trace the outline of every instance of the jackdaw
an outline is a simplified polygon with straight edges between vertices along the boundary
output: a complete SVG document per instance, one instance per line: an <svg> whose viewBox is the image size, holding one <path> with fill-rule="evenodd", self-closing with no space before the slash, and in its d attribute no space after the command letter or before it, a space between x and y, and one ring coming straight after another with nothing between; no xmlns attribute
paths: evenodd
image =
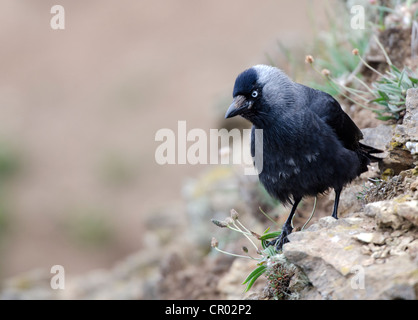
<svg viewBox="0 0 418 320"><path fill-rule="evenodd" d="M243 72L237 77L233 92L233 101L224 118L231 118L239 115L253 123L251 138L251 154L255 157L255 129L263 129L263 146L262 169L258 178L270 195L284 204L292 204L291 212L284 225L280 236L269 244L280 250L284 243L288 242L287 236L292 232L291 221L298 205L304 196L316 196L325 192L332 187L335 191L335 199L332 217L337 218L339 199L343 187L368 169L368 164L381 160L371 155L382 151L358 142L363 138L362 132L342 109L339 103L327 93L293 82L287 75L277 68L264 65L257 65Z"/></svg>

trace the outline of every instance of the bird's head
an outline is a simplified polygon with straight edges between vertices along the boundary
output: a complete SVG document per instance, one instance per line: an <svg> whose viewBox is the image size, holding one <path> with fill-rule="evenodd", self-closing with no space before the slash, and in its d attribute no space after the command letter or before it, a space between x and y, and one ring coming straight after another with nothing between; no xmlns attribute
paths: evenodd
<svg viewBox="0 0 418 320"><path fill-rule="evenodd" d="M277 68L264 65L257 65L246 70L239 75L236 80L233 92L233 101L225 116L226 119L239 115L255 124L266 121L270 117L285 107L293 98L293 83L282 71Z"/></svg>

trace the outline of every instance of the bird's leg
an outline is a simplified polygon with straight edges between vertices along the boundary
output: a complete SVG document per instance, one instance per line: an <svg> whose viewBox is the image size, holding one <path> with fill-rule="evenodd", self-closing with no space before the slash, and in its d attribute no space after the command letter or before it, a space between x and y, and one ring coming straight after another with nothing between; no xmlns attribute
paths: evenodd
<svg viewBox="0 0 418 320"><path fill-rule="evenodd" d="M292 219L296 211L297 207L301 200L301 198L297 198L299 199L294 199L294 201L293 206L289 215L287 219L282 228L282 231L279 237L270 242L268 245L275 245L277 251L281 250L283 245L289 241L287 237L292 231L292 227L291 225Z"/></svg>
<svg viewBox="0 0 418 320"><path fill-rule="evenodd" d="M335 196L334 207L332 215L333 218L338 219L338 215L337 214L339 202L340 196L342 190L340 187L339 189L335 189Z"/></svg>

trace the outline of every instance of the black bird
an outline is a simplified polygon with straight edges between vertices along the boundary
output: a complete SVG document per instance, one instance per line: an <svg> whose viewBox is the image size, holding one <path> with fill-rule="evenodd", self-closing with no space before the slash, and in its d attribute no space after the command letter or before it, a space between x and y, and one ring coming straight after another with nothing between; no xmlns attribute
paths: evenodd
<svg viewBox="0 0 418 320"><path fill-rule="evenodd" d="M283 227L281 235L269 244L275 244L279 251L288 240L287 236L292 232L291 221L298 205L304 196L317 196L331 188L335 189L335 201L332 215L336 220L340 195L343 187L368 169L367 164L381 160L370 154L384 152L359 142L363 137L362 132L342 109L339 103L327 93L293 82L287 75L277 68L264 65L257 65L243 72L237 77L233 92L233 101L224 118L231 118L238 115L252 122L251 151L253 158L256 156L255 151L256 129L263 129L262 169L258 178L270 195L284 204L293 204L290 214ZM259 167L255 160L255 168Z"/></svg>

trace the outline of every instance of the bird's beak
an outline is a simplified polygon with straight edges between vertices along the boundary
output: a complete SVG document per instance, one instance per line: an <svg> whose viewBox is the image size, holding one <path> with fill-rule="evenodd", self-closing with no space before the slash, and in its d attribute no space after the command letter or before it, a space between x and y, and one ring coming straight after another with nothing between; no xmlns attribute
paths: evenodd
<svg viewBox="0 0 418 320"><path fill-rule="evenodd" d="M241 114L246 110L251 108L253 103L252 101L248 101L244 96L240 95L234 98L232 103L226 113L225 118L226 119L234 117Z"/></svg>

